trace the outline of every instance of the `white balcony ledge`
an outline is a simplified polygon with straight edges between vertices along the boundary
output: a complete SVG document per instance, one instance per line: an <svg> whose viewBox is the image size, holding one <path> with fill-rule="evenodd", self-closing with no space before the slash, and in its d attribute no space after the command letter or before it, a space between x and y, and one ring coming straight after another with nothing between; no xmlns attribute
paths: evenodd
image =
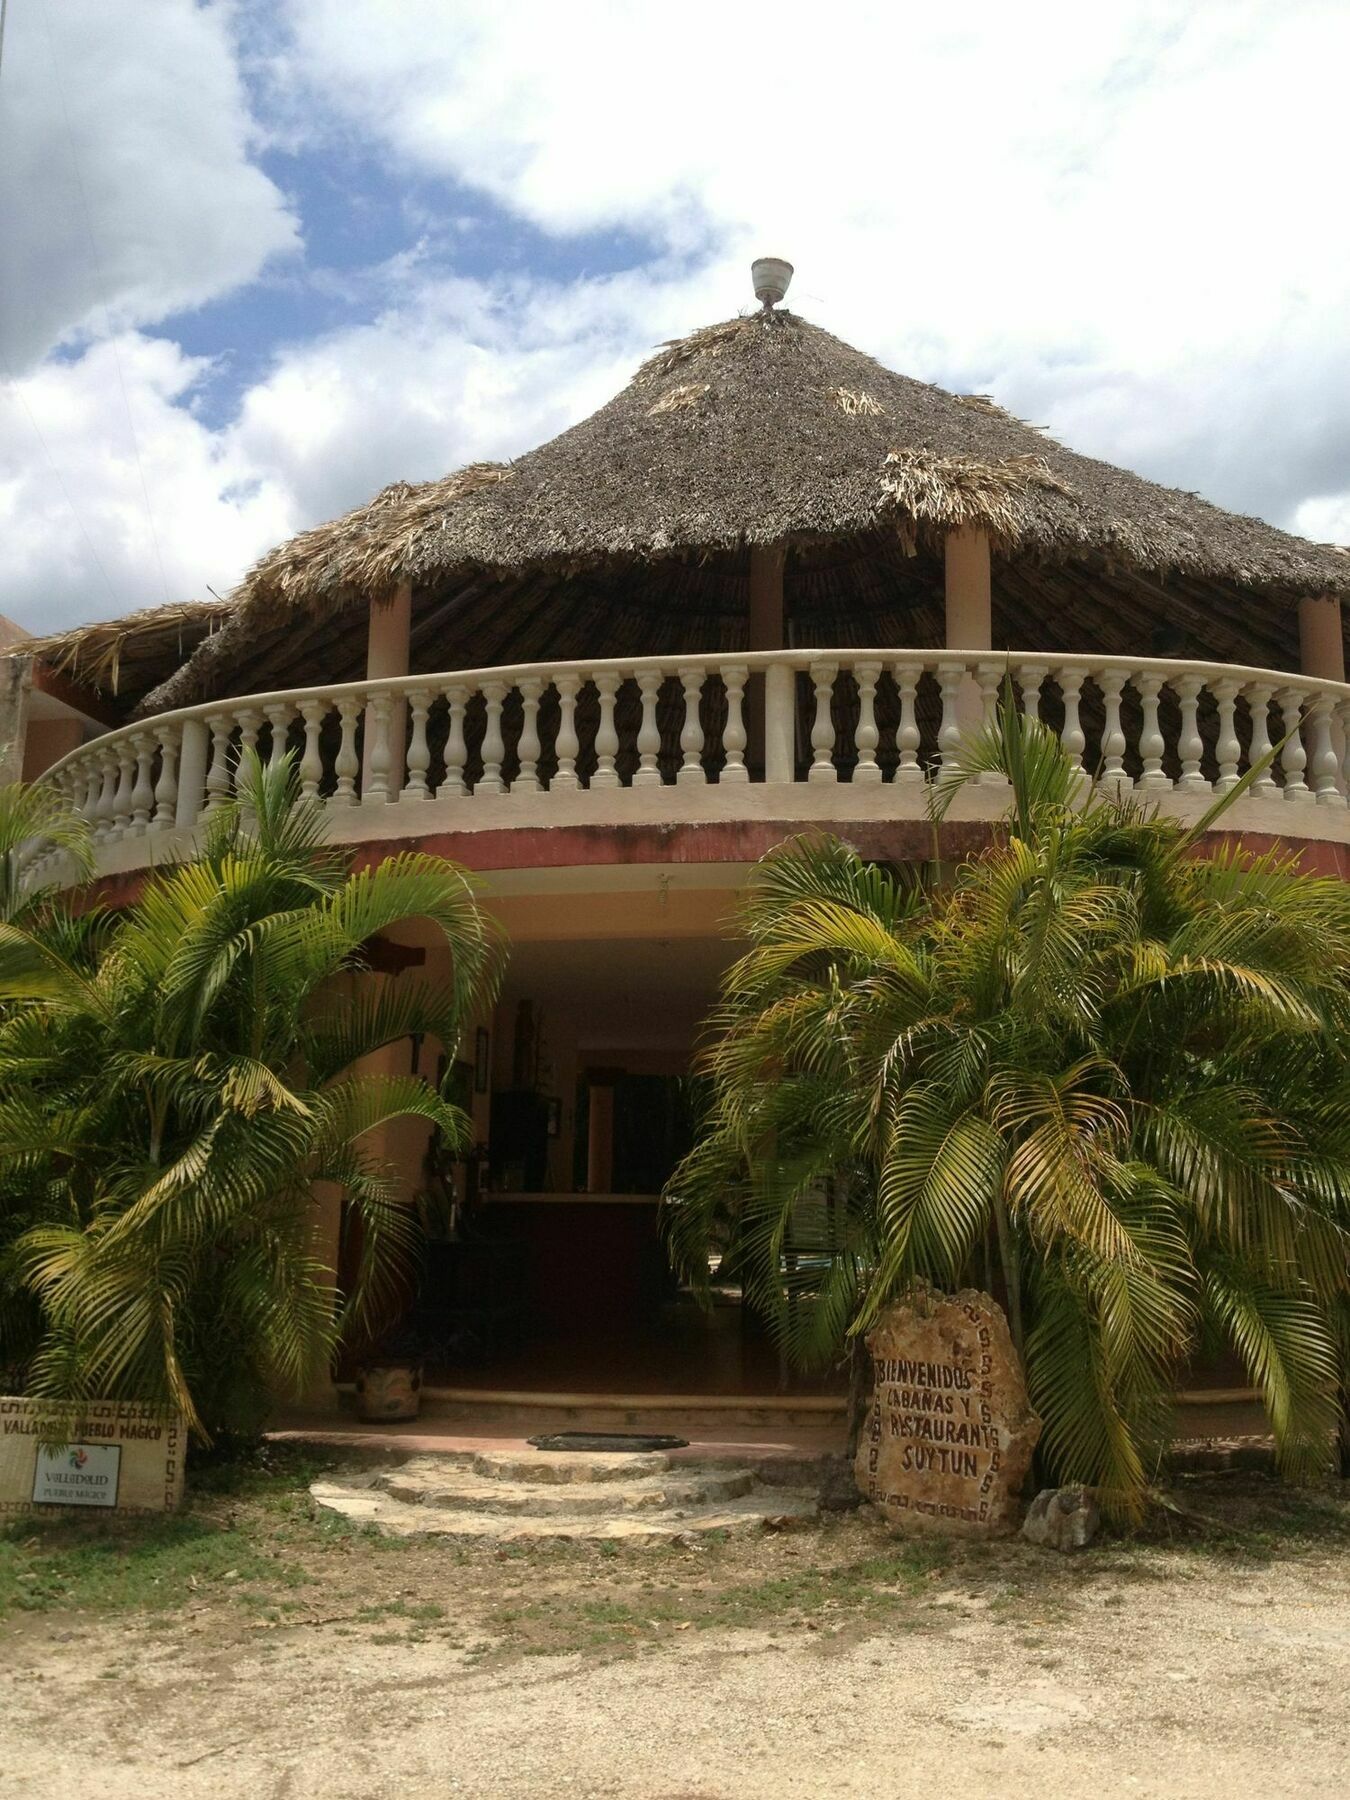
<svg viewBox="0 0 1350 1800"><path fill-rule="evenodd" d="M965 729L993 716L1001 682L1011 676L1020 705L1049 723L1086 773L1191 822L1282 739L1279 758L1223 818L1224 830L1350 843L1350 686L1269 670L1157 660L883 649L807 651L536 665L417 676L224 700L134 723L73 752L44 775L91 823L101 875L172 861L189 851L207 814L230 797L242 748L295 754L304 792L326 806L335 842L374 842L498 831L773 822L789 827L925 819L929 785ZM996 782L964 790L949 815L956 821L993 820L1006 809L1005 789ZM46 851L33 845L30 865L42 873Z"/></svg>

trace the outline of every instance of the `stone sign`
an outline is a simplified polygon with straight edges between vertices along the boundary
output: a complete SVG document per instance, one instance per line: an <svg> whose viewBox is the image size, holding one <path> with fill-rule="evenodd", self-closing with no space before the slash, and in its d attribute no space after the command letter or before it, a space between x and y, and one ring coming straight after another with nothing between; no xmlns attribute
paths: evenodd
<svg viewBox="0 0 1350 1800"><path fill-rule="evenodd" d="M186 1433L180 1420L136 1403L101 1401L87 1403L67 1431L68 1440L56 1445L48 1435L54 1417L48 1403L34 1399L0 1396L0 1515L59 1507L98 1508L125 1514L159 1513L177 1509L183 1498Z"/></svg>
<svg viewBox="0 0 1350 1800"><path fill-rule="evenodd" d="M1041 1427L1028 1401L1025 1383L1002 1310L983 1292L965 1290L952 1297L926 1293L886 1309L866 1341L873 1362L874 1394L855 1465L859 1488L891 1527L903 1532L977 1536L1009 1533L1017 1526L1020 1492Z"/></svg>

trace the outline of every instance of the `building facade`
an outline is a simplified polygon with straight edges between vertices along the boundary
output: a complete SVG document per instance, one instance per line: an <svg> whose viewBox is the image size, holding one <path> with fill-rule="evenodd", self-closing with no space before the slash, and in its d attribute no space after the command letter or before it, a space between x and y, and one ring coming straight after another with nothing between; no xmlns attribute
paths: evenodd
<svg viewBox="0 0 1350 1800"><path fill-rule="evenodd" d="M1350 713L1341 607L1350 558L1069 452L980 396L957 396L895 374L791 313L770 306L663 347L599 413L512 464L472 466L438 482L393 485L354 513L281 546L254 569L227 606L125 621L110 665L108 626L23 645L19 659L83 721L28 756L23 771L54 783L91 822L104 892L128 895L149 869L189 850L204 818L230 795L240 748L294 752L305 792L324 804L332 837L372 859L405 846L443 854L475 872L512 945L501 1001L452 1052L448 1080L473 1116L478 1150L448 1171L410 1123L382 1146L414 1195L454 1196L454 1225L431 1245L419 1321L443 1385L516 1390L762 1392L782 1374L733 1307L709 1325L685 1309L664 1266L656 1220L659 1189L693 1128L687 1077L720 974L735 953L727 921L754 861L793 832L827 828L888 863L932 856L927 790L964 730L991 716L1004 680L1100 782L1194 821L1276 743L1280 753L1220 822L1254 848L1284 840L1320 870L1350 873ZM993 781L964 791L939 834L942 860L977 850L1006 801ZM432 934L406 933L397 964L436 974ZM427 1067L445 1049L404 1040L385 1052L389 1068Z"/></svg>

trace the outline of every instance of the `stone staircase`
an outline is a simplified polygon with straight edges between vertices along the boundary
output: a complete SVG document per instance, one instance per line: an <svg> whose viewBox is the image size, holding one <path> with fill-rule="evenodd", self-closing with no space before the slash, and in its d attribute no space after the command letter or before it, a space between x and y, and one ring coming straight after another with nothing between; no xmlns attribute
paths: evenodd
<svg viewBox="0 0 1350 1800"><path fill-rule="evenodd" d="M678 1462L666 1453L510 1451L450 1451L412 1457L395 1466L347 1472L311 1484L310 1493L320 1507L391 1536L430 1535L499 1541L620 1540L643 1543L669 1542L702 1532L786 1526L815 1519L820 1509L815 1489L765 1485L753 1469L731 1464Z"/></svg>

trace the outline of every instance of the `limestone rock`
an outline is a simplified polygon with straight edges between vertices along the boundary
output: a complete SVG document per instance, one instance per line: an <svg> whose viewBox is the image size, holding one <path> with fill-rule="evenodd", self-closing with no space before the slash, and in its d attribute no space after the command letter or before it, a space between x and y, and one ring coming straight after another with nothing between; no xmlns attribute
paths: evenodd
<svg viewBox="0 0 1350 1800"><path fill-rule="evenodd" d="M971 1289L949 1297L925 1292L887 1308L867 1339L874 1375L873 1401L854 1464L858 1487L892 1529L909 1534L987 1536L1015 1531L1021 1492L1041 1426L1028 1401L1025 1383L1003 1312L989 1296Z"/></svg>
<svg viewBox="0 0 1350 1800"><path fill-rule="evenodd" d="M1064 1552L1085 1548L1095 1537L1101 1525L1098 1507L1083 1486L1041 1490L1031 1504L1022 1528L1022 1536L1030 1543Z"/></svg>

